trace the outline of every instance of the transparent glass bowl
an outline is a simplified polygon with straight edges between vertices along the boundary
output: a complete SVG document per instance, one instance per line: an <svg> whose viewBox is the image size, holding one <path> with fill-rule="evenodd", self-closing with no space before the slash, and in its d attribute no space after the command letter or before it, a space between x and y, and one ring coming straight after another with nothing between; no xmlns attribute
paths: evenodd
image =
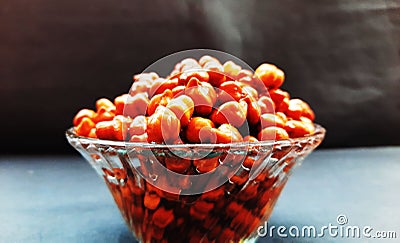
<svg viewBox="0 0 400 243"><path fill-rule="evenodd" d="M257 227L263 224L269 217L276 202L294 167L300 165L302 160L321 143L325 135L325 129L316 124L316 132L312 135L300 138L277 141L268 141L246 145L245 151L242 145L234 144L216 144L208 146L203 144L167 145L121 142L80 137L75 135L73 128L66 131L66 136L69 142L92 166L104 180L129 228L139 242L248 242L257 239ZM195 194L185 193L199 185L190 181L181 180L177 181L172 178L164 177L162 189L149 182L157 177L157 171L154 165L154 159L169 168L180 173L193 174L209 171L210 164L218 162L229 157L229 154L238 154L237 151L244 151L238 163L224 163L235 169L233 174L221 175L221 170L211 170L208 174L208 184L218 185L213 187L201 188L202 192ZM196 160L190 159L200 155L206 148L208 152L206 157ZM253 174L251 168L257 164L257 172ZM176 154L178 150L185 153Z"/></svg>

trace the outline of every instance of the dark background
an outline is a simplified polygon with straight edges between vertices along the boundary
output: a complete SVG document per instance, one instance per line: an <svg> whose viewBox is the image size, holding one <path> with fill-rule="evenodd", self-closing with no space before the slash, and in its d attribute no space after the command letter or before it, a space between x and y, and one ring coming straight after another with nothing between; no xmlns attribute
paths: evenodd
<svg viewBox="0 0 400 243"><path fill-rule="evenodd" d="M357 1L343 0L315 1L311 0L185 1L82 0L78 1L56 0L0 0L0 115L1 140L0 153L73 153L64 136L64 131L71 126L73 116L80 108L87 107L93 108L95 100L101 97L112 97L129 91L132 75L140 72L157 59L180 50L196 48L209 48L228 52L242 59L255 69L261 62L272 62L283 68L287 76L286 82L283 87L295 97L301 97L310 103L317 115L317 122L327 127L328 133L322 147L336 147L390 145L399 145L400 111L400 2L393 0L369 0Z"/></svg>

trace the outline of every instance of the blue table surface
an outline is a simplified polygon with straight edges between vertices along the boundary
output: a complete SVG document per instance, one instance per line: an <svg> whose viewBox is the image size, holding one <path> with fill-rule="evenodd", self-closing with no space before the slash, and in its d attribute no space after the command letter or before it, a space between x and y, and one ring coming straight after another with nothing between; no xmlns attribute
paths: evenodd
<svg viewBox="0 0 400 243"><path fill-rule="evenodd" d="M273 233L260 238L257 242L400 242L400 147L324 150L314 151L294 172L276 205L267 227ZM78 155L69 157L53 156L18 156L0 157L0 242L130 242L134 241L117 209L109 192L102 180L84 159ZM361 238L347 237L334 236L335 230L330 233L326 229L323 237L308 237L307 233L302 237L301 232L304 226L314 226L320 234L321 228L330 224L340 229L340 225L337 221L339 215L342 221L346 216L347 223L342 225L342 229L347 226L358 226L362 232L368 226L371 239L361 234ZM396 233L397 239L379 239L372 237L378 235L381 230L381 236ZM281 226L286 227L287 237L279 236L276 229ZM289 227L295 233L296 228L300 230L299 237L289 236Z"/></svg>

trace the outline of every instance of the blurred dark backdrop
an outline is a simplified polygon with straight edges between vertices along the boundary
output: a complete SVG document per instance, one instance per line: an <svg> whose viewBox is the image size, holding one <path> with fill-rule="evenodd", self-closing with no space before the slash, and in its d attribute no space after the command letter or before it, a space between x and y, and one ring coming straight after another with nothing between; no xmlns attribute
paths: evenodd
<svg viewBox="0 0 400 243"><path fill-rule="evenodd" d="M93 107L96 99L103 96L111 98L128 91L133 73L139 73L151 63L164 56L177 51L194 48L209 48L228 52L239 57L254 68L265 61L274 63L284 69L288 77L283 88L291 92L292 96L302 97L312 105L317 115L317 122L329 129L323 147L338 147L400 144L400 97L400 2L395 0L367 0L359 1L343 0L315 1L311 0L185 1L82 0L78 1L56 0L0 0L0 59L1 153L69 153L73 151L64 139L64 131L71 126L71 119L81 107Z"/></svg>

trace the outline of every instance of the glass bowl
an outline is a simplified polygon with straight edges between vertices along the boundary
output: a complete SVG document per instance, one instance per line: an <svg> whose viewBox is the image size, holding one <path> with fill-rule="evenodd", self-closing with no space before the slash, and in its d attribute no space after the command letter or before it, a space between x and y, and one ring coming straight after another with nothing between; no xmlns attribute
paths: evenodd
<svg viewBox="0 0 400 243"><path fill-rule="evenodd" d="M321 143L325 135L325 129L318 124L313 135L293 139L244 144L192 144L166 145L103 140L80 137L75 134L73 128L66 131L66 136L69 142L92 166L104 180L130 230L138 241L143 242L249 242L257 239L257 228L268 219L276 202L294 167L300 165L302 160ZM185 174L194 175L191 177L178 178L162 172L166 167L176 175ZM190 180L198 174L208 176Z"/></svg>

